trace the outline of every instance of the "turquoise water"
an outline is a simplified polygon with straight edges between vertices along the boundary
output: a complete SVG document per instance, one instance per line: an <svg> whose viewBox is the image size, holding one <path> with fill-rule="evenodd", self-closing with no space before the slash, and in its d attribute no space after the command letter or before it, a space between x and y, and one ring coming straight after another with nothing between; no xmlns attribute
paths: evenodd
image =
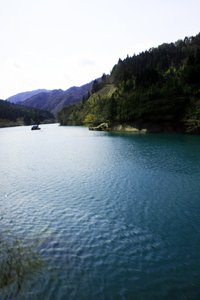
<svg viewBox="0 0 200 300"><path fill-rule="evenodd" d="M44 263L42 268L36 272L30 272L17 295L12 292L16 287L12 284L0 290L0 299L68 299L106 299L160 300L167 299L200 299L200 137L183 135L143 135L115 134L91 131L81 127L62 127L54 125L42 125L41 131L31 131L29 127L21 127L0 129L0 168L1 172L0 189L0 229L9 231L20 240L27 244L36 241L36 250Z"/></svg>

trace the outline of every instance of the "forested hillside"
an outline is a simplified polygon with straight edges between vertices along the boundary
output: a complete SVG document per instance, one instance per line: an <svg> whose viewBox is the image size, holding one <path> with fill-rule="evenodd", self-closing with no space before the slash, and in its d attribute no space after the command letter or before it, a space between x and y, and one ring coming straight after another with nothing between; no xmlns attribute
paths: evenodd
<svg viewBox="0 0 200 300"><path fill-rule="evenodd" d="M54 122L54 116L49 112L36 109L31 109L23 106L10 103L6 101L0 100L0 127L12 126L23 125L30 125L36 123L50 122Z"/></svg>
<svg viewBox="0 0 200 300"><path fill-rule="evenodd" d="M187 37L183 40L179 40L175 43L163 44L156 48L152 48L138 55L134 55L123 60L119 59L118 63L113 68L110 75L103 75L101 82L94 81L91 95L88 99L84 99L80 104L63 109L59 115L59 120L62 125L72 124L97 125L103 122L107 122L111 126L115 124L128 124L140 128L147 128L149 132L162 131L180 131L196 133L200 133L200 34L194 37Z"/></svg>

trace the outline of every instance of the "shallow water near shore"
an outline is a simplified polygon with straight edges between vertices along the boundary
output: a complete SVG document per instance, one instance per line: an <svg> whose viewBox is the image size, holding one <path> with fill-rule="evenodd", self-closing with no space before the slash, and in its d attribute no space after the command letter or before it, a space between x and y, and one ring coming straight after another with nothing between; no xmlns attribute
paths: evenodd
<svg viewBox="0 0 200 300"><path fill-rule="evenodd" d="M200 136L155 134L139 135L89 131L83 127L61 127L57 124L41 125L41 131L31 131L31 127L0 128L0 168L1 172L0 189L0 227L2 231L8 231L26 244L35 242L38 255L43 262L43 266L39 271L30 273L15 299L86 299L132 299L137 300L190 299L199 299L200 295ZM0 299L8 299L13 292L14 286L12 284L0 290Z"/></svg>

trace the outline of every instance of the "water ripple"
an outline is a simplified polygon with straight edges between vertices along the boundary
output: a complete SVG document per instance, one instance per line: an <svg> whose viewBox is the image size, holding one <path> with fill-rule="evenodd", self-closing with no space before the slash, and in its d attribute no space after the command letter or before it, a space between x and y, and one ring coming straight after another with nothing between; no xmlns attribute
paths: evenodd
<svg viewBox="0 0 200 300"><path fill-rule="evenodd" d="M136 300L147 299L198 299L199 293L200 268L199 257L200 211L199 198L200 163L199 158L200 142L198 137L156 135L136 136L90 132L83 128L65 128L54 125L43 125L40 134L32 134L27 127L0 130L1 146L0 151L2 176L0 186L1 190L0 203L0 224L2 232L9 232L28 245L36 245L38 254L43 258L44 266L36 275L32 274L24 284L18 299L88 299L132 299ZM0 299L6 295L4 291L0 290Z"/></svg>

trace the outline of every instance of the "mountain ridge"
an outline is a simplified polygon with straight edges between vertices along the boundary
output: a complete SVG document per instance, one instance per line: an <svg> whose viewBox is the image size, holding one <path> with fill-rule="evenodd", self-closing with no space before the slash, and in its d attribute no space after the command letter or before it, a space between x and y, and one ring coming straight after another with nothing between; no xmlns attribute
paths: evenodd
<svg viewBox="0 0 200 300"><path fill-rule="evenodd" d="M30 92L26 92L15 95L8 98L7 101L14 103L19 103L24 106L29 107L46 110L52 113L56 116L57 114L63 107L74 104L79 102L86 96L90 93L94 81L85 84L81 86L73 86L66 90L59 89L49 90L37 90Z"/></svg>
<svg viewBox="0 0 200 300"><path fill-rule="evenodd" d="M7 101L15 104L22 102L31 97L42 92L48 92L48 90L44 89L38 89L36 90L28 91L15 94L16 95L11 96L6 99Z"/></svg>

